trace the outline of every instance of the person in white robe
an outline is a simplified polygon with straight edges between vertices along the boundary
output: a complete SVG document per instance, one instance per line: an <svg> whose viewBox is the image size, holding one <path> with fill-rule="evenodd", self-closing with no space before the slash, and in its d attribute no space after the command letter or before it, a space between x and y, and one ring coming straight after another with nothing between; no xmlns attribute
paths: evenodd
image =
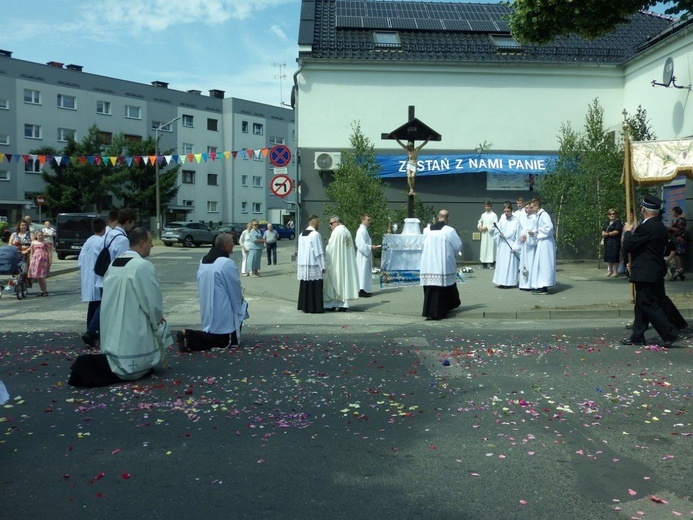
<svg viewBox="0 0 693 520"><path fill-rule="evenodd" d="M481 233L480 252L480 260L483 269L494 268L495 256L495 245L493 237L493 233L494 229L493 224L498 222L498 216L492 210L492 203L488 200L484 205L485 212L481 216L477 225L477 230Z"/></svg>
<svg viewBox="0 0 693 520"><path fill-rule="evenodd" d="M321 236L318 232L320 221L318 215L311 215L308 220L309 224L299 237L297 259L297 278L300 282L297 309L307 313L324 313L323 289L323 278L325 271L325 255Z"/></svg>
<svg viewBox="0 0 693 520"><path fill-rule="evenodd" d="M324 289L324 309L338 310L344 312L349 308L348 300L358 299L359 279L356 261L355 246L351 233L341 222L339 216L333 215L329 220L331 235L325 251L325 259L326 265Z"/></svg>
<svg viewBox="0 0 693 520"><path fill-rule="evenodd" d="M129 249L128 232L134 227L137 217L135 211L128 208L118 210L116 220L112 222L109 216L109 224L113 224L114 228L107 228L100 246L96 252L98 257L98 255L104 247L108 247L111 261L112 261ZM96 342L100 333L100 304L94 313L93 317L87 328L86 332L82 335L82 339L87 346L92 347L96 347ZM95 285L98 290L102 290L103 286L103 277L95 274Z"/></svg>
<svg viewBox="0 0 693 520"><path fill-rule="evenodd" d="M556 253L554 231L554 227L550 215L542 208L540 199L537 198L532 201L533 210L536 215L536 236L537 242L531 275L532 294L547 294L549 287L555 286L556 282Z"/></svg>
<svg viewBox="0 0 693 520"><path fill-rule="evenodd" d="M356 233L355 244L357 251L356 255L359 280L359 297L371 297L373 273L372 274L373 262L373 251L381 246L373 245L371 239L368 229L372 220L369 215L365 214L361 218L361 223Z"/></svg>
<svg viewBox="0 0 693 520"><path fill-rule="evenodd" d="M514 217L517 219L521 230L524 223L525 217L526 219L525 205L523 197L519 196L516 199L516 208L513 212ZM522 256L523 250L521 246L518 251L518 255L520 259L519 263L520 269L523 263Z"/></svg>
<svg viewBox="0 0 693 520"><path fill-rule="evenodd" d="M78 267L80 271L81 295L81 301L88 304L88 309L86 322L88 327L101 301L101 290L95 286L95 281L96 275L94 271L96 260L103 245L103 237L106 227L106 223L104 219L96 217L92 220L91 224L92 236L88 238L81 248L78 260Z"/></svg>
<svg viewBox="0 0 693 520"><path fill-rule="evenodd" d="M511 203L505 203L503 217L496 226L496 231L493 236L497 246L496 267L492 282L500 288L510 288L518 285L518 278L519 256L518 251L520 248L520 228L518 220L514 217Z"/></svg>
<svg viewBox="0 0 693 520"><path fill-rule="evenodd" d="M525 216L521 221L521 233L520 237L521 245L519 284L519 289L528 291L532 289L531 274L536 248L536 217L533 212L532 204L528 201L525 206Z"/></svg>
<svg viewBox="0 0 693 520"><path fill-rule="evenodd" d="M438 219L424 236L419 274L420 278L420 284L424 291L424 301L422 315L428 320L439 320L447 317L450 311L458 307L461 303L456 283L457 276L456 257L462 250L462 242L454 228L447 225L449 212L443 209L438 212Z"/></svg>
<svg viewBox="0 0 693 520"><path fill-rule="evenodd" d="M208 254L203 257L198 268L197 280L202 330L184 329L176 333L179 350L184 352L209 350L213 348L224 348L240 345L242 322L249 317L247 303L243 297L239 274L236 265L229 257L233 251L234 243L233 237L228 234L220 234Z"/></svg>
<svg viewBox="0 0 693 520"><path fill-rule="evenodd" d="M102 334L101 353L78 356L71 368L71 373L68 383L73 386L92 387L139 379L157 369L163 369L166 365L165 349L173 343L169 329L163 315L163 300L154 267L146 258L153 247L151 233L143 228L136 228L131 231L129 239L130 249L113 261L104 277L104 287L101 308L101 326Z"/></svg>

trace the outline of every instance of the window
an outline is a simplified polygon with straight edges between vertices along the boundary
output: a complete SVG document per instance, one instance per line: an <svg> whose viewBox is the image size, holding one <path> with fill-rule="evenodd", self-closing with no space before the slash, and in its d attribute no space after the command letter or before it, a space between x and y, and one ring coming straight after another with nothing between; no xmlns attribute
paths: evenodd
<svg viewBox="0 0 693 520"><path fill-rule="evenodd" d="M218 120L216 119L208 118L207 121L207 129L211 131L217 131L218 129Z"/></svg>
<svg viewBox="0 0 693 520"><path fill-rule="evenodd" d="M207 212L210 213L218 213L218 208L217 210L218 202L219 201L207 201Z"/></svg>
<svg viewBox="0 0 693 520"><path fill-rule="evenodd" d="M0 182L3 181L9 181L10 179L10 172L8 171L4 171L0 170Z"/></svg>
<svg viewBox="0 0 693 520"><path fill-rule="evenodd" d="M399 36L397 32L391 32L375 31L373 35L376 48L401 48L401 44Z"/></svg>
<svg viewBox="0 0 693 520"><path fill-rule="evenodd" d="M76 108L76 97L68 95L58 94L57 97L57 105L59 108L75 110Z"/></svg>
<svg viewBox="0 0 693 520"><path fill-rule="evenodd" d="M102 145L106 146L111 144L112 140L112 133L110 132L103 132L103 131L99 133L100 140L102 144Z"/></svg>
<svg viewBox="0 0 693 520"><path fill-rule="evenodd" d="M75 138L76 130L72 129L64 128L58 128L58 133L57 140L60 142L67 142L70 138L74 139Z"/></svg>
<svg viewBox="0 0 693 520"><path fill-rule="evenodd" d="M0 99L0 109L7 110L9 110L9 101L6 99Z"/></svg>
<svg viewBox="0 0 693 520"><path fill-rule="evenodd" d="M193 120L194 119L192 115L183 115L182 118L182 126L187 127L194 127Z"/></svg>
<svg viewBox="0 0 693 520"><path fill-rule="evenodd" d="M496 47L498 51L508 52L512 51L517 52L523 52L522 45L510 35L502 34L500 35L489 35L490 40Z"/></svg>
<svg viewBox="0 0 693 520"><path fill-rule="evenodd" d="M207 146L207 152L208 154L217 153L217 151L218 147L214 146Z"/></svg>
<svg viewBox="0 0 693 520"><path fill-rule="evenodd" d="M193 207L194 205L194 201L192 200L185 200L185 198L182 202L184 206L188 206Z"/></svg>
<svg viewBox="0 0 693 520"><path fill-rule="evenodd" d="M24 89L24 102L28 104L41 104L41 100L40 91L31 89Z"/></svg>
<svg viewBox="0 0 693 520"><path fill-rule="evenodd" d="M111 103L107 101L98 100L97 102L97 106L96 110L98 114L109 115L111 115Z"/></svg>
<svg viewBox="0 0 693 520"><path fill-rule="evenodd" d="M125 108L125 117L128 118L137 119L141 119L141 108L137 106L130 105L126 105Z"/></svg>
<svg viewBox="0 0 693 520"><path fill-rule="evenodd" d="M252 206L254 215L255 214L259 214L262 213L262 203L260 203L254 202Z"/></svg>
<svg viewBox="0 0 693 520"><path fill-rule="evenodd" d="M10 145L10 138L9 134L0 134L0 145Z"/></svg>
<svg viewBox="0 0 693 520"><path fill-rule="evenodd" d="M253 123L253 134L256 135L263 135L264 130L263 125L264 124L258 123Z"/></svg>
<svg viewBox="0 0 693 520"><path fill-rule="evenodd" d="M194 184L195 182L195 171L189 170L183 170L182 173L182 183L185 184Z"/></svg>
<svg viewBox="0 0 693 520"><path fill-rule="evenodd" d="M269 144L273 145L278 144L284 144L284 139L283 137L275 136L270 136L269 139Z"/></svg>
<svg viewBox="0 0 693 520"><path fill-rule="evenodd" d="M172 125L173 124L169 123L164 125L163 126L161 121L152 121L152 130L157 130L163 132L173 132Z"/></svg>
<svg viewBox="0 0 693 520"><path fill-rule="evenodd" d="M262 187L262 177L260 176L253 176L253 187Z"/></svg>
<svg viewBox="0 0 693 520"><path fill-rule="evenodd" d="M25 164L25 173L30 174L37 174L41 173L41 167L39 159L29 159Z"/></svg>
<svg viewBox="0 0 693 520"><path fill-rule="evenodd" d="M130 134L124 134L124 138L127 142L138 143L142 142L142 136Z"/></svg>
<svg viewBox="0 0 693 520"><path fill-rule="evenodd" d="M241 202L241 212L245 214L249 213L248 212L247 206L247 202L243 202L245 201Z"/></svg>
<svg viewBox="0 0 693 520"><path fill-rule="evenodd" d="M242 121L242 123L241 128L243 133L248 133L248 127L249 129L248 121Z"/></svg>
<svg viewBox="0 0 693 520"><path fill-rule="evenodd" d="M24 124L24 136L29 139L41 139L41 126L32 124Z"/></svg>
<svg viewBox="0 0 693 520"><path fill-rule="evenodd" d="M241 184L243 187L247 187L248 185L248 176L246 175L242 175L241 178Z"/></svg>
<svg viewBox="0 0 693 520"><path fill-rule="evenodd" d="M193 154L193 144L191 143L183 143L182 146L182 150L183 154L187 155L189 154Z"/></svg>
<svg viewBox="0 0 693 520"><path fill-rule="evenodd" d="M216 174L207 174L207 184L211 186L217 186L218 184L218 175Z"/></svg>

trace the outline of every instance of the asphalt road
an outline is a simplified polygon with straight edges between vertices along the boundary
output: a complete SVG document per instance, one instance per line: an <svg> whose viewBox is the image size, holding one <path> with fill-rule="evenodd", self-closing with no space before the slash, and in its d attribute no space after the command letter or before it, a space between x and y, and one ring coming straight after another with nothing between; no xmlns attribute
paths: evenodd
<svg viewBox="0 0 693 520"><path fill-rule="evenodd" d="M436 519L533 519L692 518L693 422L691 418L693 351L687 339L679 348L623 347L614 340L624 335L622 320L450 320L434 324L409 316L363 312L310 316L295 312L295 295L251 291L254 279L244 280L252 310L239 349L190 354L171 351L171 368L164 376L102 389L76 390L65 385L71 361L83 351L79 339L86 309L79 301L77 273L66 273L49 280L50 298L0 299L0 375L13 397L0 411L0 509L3 518L61 518ZM168 318L174 328L198 324L194 276L197 261L204 250L176 250L152 257L162 281Z"/></svg>

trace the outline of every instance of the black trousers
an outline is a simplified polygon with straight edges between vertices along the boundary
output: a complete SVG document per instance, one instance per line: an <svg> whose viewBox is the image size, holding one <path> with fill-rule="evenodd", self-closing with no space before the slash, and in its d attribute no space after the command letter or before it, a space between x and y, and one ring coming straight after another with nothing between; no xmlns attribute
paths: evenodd
<svg viewBox="0 0 693 520"><path fill-rule="evenodd" d="M668 306L666 302L667 298L664 286L664 278L659 282L634 282L635 288L635 317L632 332L631 339L635 341L644 341L644 335L648 325L651 324L664 341L670 341L674 339L678 336L677 328L670 322L665 311Z"/></svg>
<svg viewBox="0 0 693 520"><path fill-rule="evenodd" d="M274 264L275 266L277 263L277 242L273 242L275 243L268 243L266 244L268 265Z"/></svg>
<svg viewBox="0 0 693 520"><path fill-rule="evenodd" d="M202 351L209 350L213 348L226 348L230 346L238 345L238 342L236 332L221 334L215 334L197 330L185 329L186 346L193 351Z"/></svg>

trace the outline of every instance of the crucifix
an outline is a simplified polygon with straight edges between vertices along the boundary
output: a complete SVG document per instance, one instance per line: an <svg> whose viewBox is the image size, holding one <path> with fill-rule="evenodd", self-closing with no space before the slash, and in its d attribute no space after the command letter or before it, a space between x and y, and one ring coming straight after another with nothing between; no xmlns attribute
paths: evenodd
<svg viewBox="0 0 693 520"><path fill-rule="evenodd" d="M418 167L418 152L430 141L441 141L441 135L415 117L415 106L408 106L408 122L396 129L388 133L381 133L381 139L395 140L407 152L407 163L406 167L407 175L407 180L409 189L408 196L408 217L413 219L414 215L413 203L415 179ZM424 142L418 146L414 145L416 140ZM407 144L403 144L405 140Z"/></svg>

